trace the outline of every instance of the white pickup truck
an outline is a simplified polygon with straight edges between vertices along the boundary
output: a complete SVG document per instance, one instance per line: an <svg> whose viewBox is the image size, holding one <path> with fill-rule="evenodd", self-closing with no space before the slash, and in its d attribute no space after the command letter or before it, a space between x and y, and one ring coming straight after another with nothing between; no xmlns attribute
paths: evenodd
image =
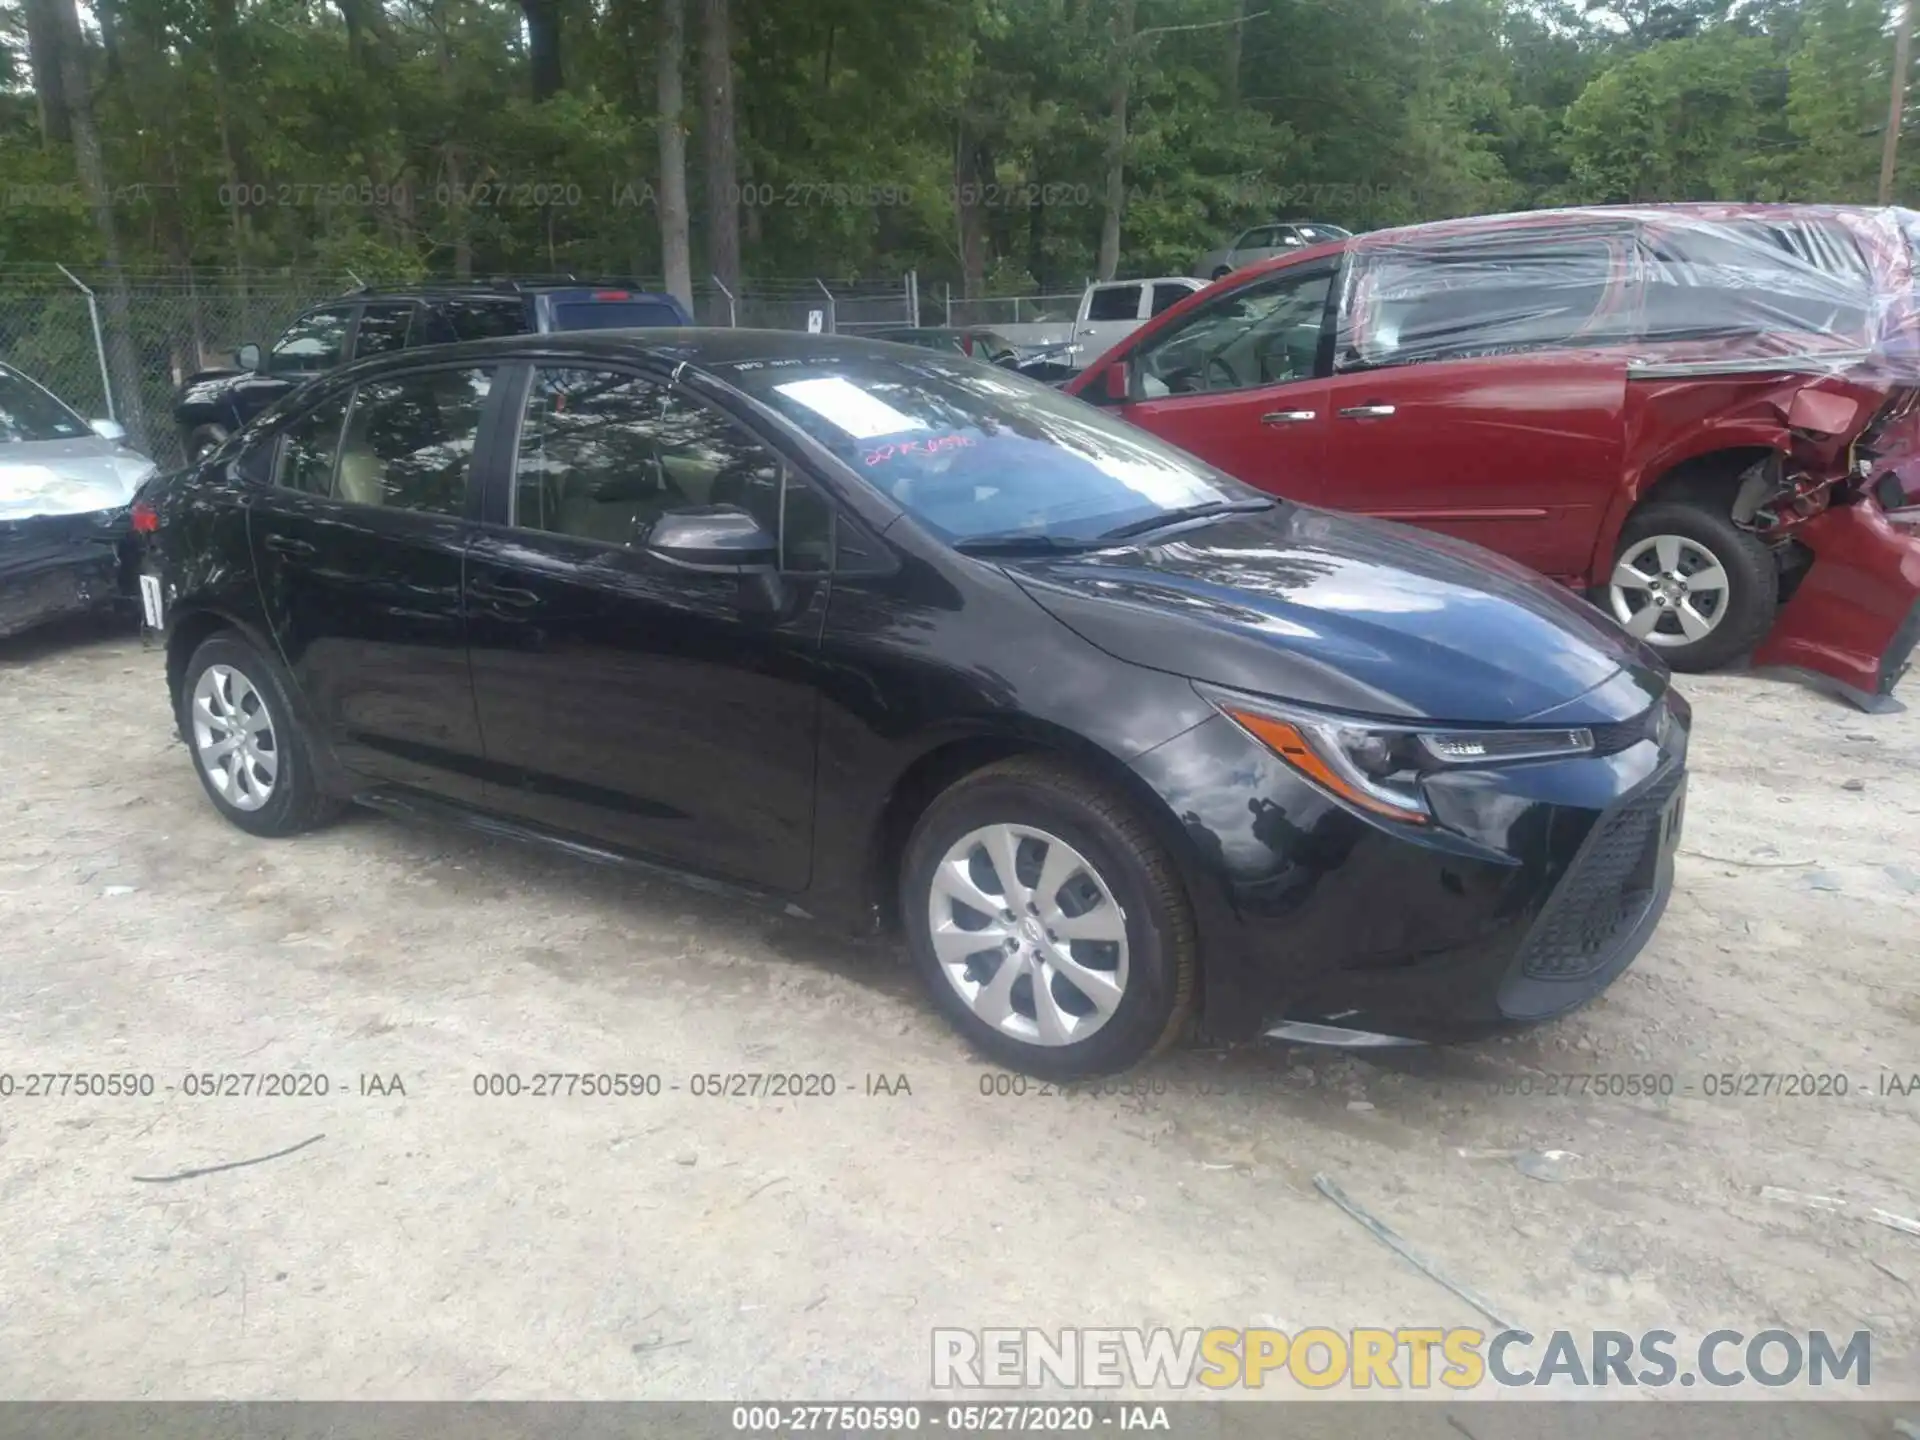
<svg viewBox="0 0 1920 1440"><path fill-rule="evenodd" d="M1067 342L1077 346L1072 362L1079 365L1094 359L1146 321L1204 287L1207 282L1192 277L1174 276L1135 280L1090 283L1081 297L1074 319L1015 324L994 324L987 327L1022 348Z"/></svg>

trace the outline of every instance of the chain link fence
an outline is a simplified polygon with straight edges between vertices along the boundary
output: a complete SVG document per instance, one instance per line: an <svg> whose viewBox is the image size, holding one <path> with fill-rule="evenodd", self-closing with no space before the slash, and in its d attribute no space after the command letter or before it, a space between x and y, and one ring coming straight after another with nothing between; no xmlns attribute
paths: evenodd
<svg viewBox="0 0 1920 1440"><path fill-rule="evenodd" d="M358 286L358 276L194 270L126 272L124 322L102 273L50 265L0 265L0 360L30 376L88 418L116 418L129 430L129 441L165 467L182 463L182 439L172 419L175 396L195 372L233 368L235 349L251 341L266 350L302 310ZM774 280L745 282L731 294L711 279L694 287L694 312L700 324L853 333L918 323L917 279L911 275L892 281ZM625 282L644 289L665 289L657 276ZM943 323L936 312L925 323Z"/></svg>

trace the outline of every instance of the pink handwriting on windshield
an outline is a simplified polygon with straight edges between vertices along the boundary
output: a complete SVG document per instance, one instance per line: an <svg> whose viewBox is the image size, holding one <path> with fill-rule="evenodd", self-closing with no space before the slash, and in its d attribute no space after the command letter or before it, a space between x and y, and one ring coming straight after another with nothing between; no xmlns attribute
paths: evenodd
<svg viewBox="0 0 1920 1440"><path fill-rule="evenodd" d="M864 463L869 467L909 455L929 455L952 449L970 447L975 444L973 437L961 434L950 434L929 438L887 443L863 454Z"/></svg>

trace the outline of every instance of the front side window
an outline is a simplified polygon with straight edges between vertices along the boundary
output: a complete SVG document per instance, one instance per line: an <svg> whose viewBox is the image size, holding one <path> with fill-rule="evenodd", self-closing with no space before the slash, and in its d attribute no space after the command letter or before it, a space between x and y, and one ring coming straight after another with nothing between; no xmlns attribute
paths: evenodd
<svg viewBox="0 0 1920 1440"><path fill-rule="evenodd" d="M1198 504L1261 502L1252 492L1201 461L1118 419L1004 368L936 354L877 357L863 354L717 363L713 372L779 413L939 535L954 543L1011 535L1082 541Z"/></svg>
<svg viewBox="0 0 1920 1440"><path fill-rule="evenodd" d="M298 319L272 347L271 370L284 373L312 373L328 369L339 363L352 316L350 307L338 307L312 312Z"/></svg>
<svg viewBox="0 0 1920 1440"><path fill-rule="evenodd" d="M798 570L828 569L832 552L832 513L812 491L790 481L779 457L727 415L657 381L623 373L577 368L543 367L534 372L516 458L514 523L523 527L630 548L641 548L654 522L666 511L729 504L749 511L769 534L782 538L783 565Z"/></svg>
<svg viewBox="0 0 1920 1440"><path fill-rule="evenodd" d="M0 366L0 444L80 438L91 433L88 424L47 391L13 370Z"/></svg>
<svg viewBox="0 0 1920 1440"><path fill-rule="evenodd" d="M1333 272L1330 266L1313 265L1307 269L1282 271L1217 297L1142 346L1136 361L1147 397L1246 389L1313 378Z"/></svg>
<svg viewBox="0 0 1920 1440"><path fill-rule="evenodd" d="M334 497L355 504L446 515L463 514L477 436L492 377L490 369L474 368L411 373L367 381L357 387L347 420L335 482Z"/></svg>
<svg viewBox="0 0 1920 1440"><path fill-rule="evenodd" d="M332 495L334 468L350 397L343 393L324 402L288 427L280 451L277 482L284 487L323 497Z"/></svg>
<svg viewBox="0 0 1920 1440"><path fill-rule="evenodd" d="M1544 348L1573 342L1599 314L1613 284L1614 249L1606 237L1559 234L1548 230L1398 244L1360 254L1348 297L1337 361L1340 369L1481 357Z"/></svg>
<svg viewBox="0 0 1920 1440"><path fill-rule="evenodd" d="M364 309L355 335L354 350L356 358L395 351L405 347L413 308L410 303L369 303Z"/></svg>
<svg viewBox="0 0 1920 1440"><path fill-rule="evenodd" d="M1136 284L1097 287L1090 298L1087 319L1091 321L1131 320L1138 318L1143 288Z"/></svg>

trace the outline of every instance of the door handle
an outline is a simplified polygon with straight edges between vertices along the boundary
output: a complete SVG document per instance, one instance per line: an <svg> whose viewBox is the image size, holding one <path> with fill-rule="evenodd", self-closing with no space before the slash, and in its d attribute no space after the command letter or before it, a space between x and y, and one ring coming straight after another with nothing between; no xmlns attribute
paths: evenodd
<svg viewBox="0 0 1920 1440"><path fill-rule="evenodd" d="M469 593L478 598L496 603L519 608L527 608L540 604L540 596L532 590L517 587L501 586L477 580L469 585Z"/></svg>
<svg viewBox="0 0 1920 1440"><path fill-rule="evenodd" d="M315 546L309 542L278 534L268 534L262 542L268 550L291 557L311 557L315 552Z"/></svg>
<svg viewBox="0 0 1920 1440"><path fill-rule="evenodd" d="M1344 418L1384 418L1392 416L1395 412L1395 406L1390 404L1372 403L1339 409L1338 414Z"/></svg>
<svg viewBox="0 0 1920 1440"><path fill-rule="evenodd" d="M1317 415L1316 410L1306 409L1304 410L1288 410L1269 412L1260 416L1260 423L1267 425L1278 425L1313 421Z"/></svg>

